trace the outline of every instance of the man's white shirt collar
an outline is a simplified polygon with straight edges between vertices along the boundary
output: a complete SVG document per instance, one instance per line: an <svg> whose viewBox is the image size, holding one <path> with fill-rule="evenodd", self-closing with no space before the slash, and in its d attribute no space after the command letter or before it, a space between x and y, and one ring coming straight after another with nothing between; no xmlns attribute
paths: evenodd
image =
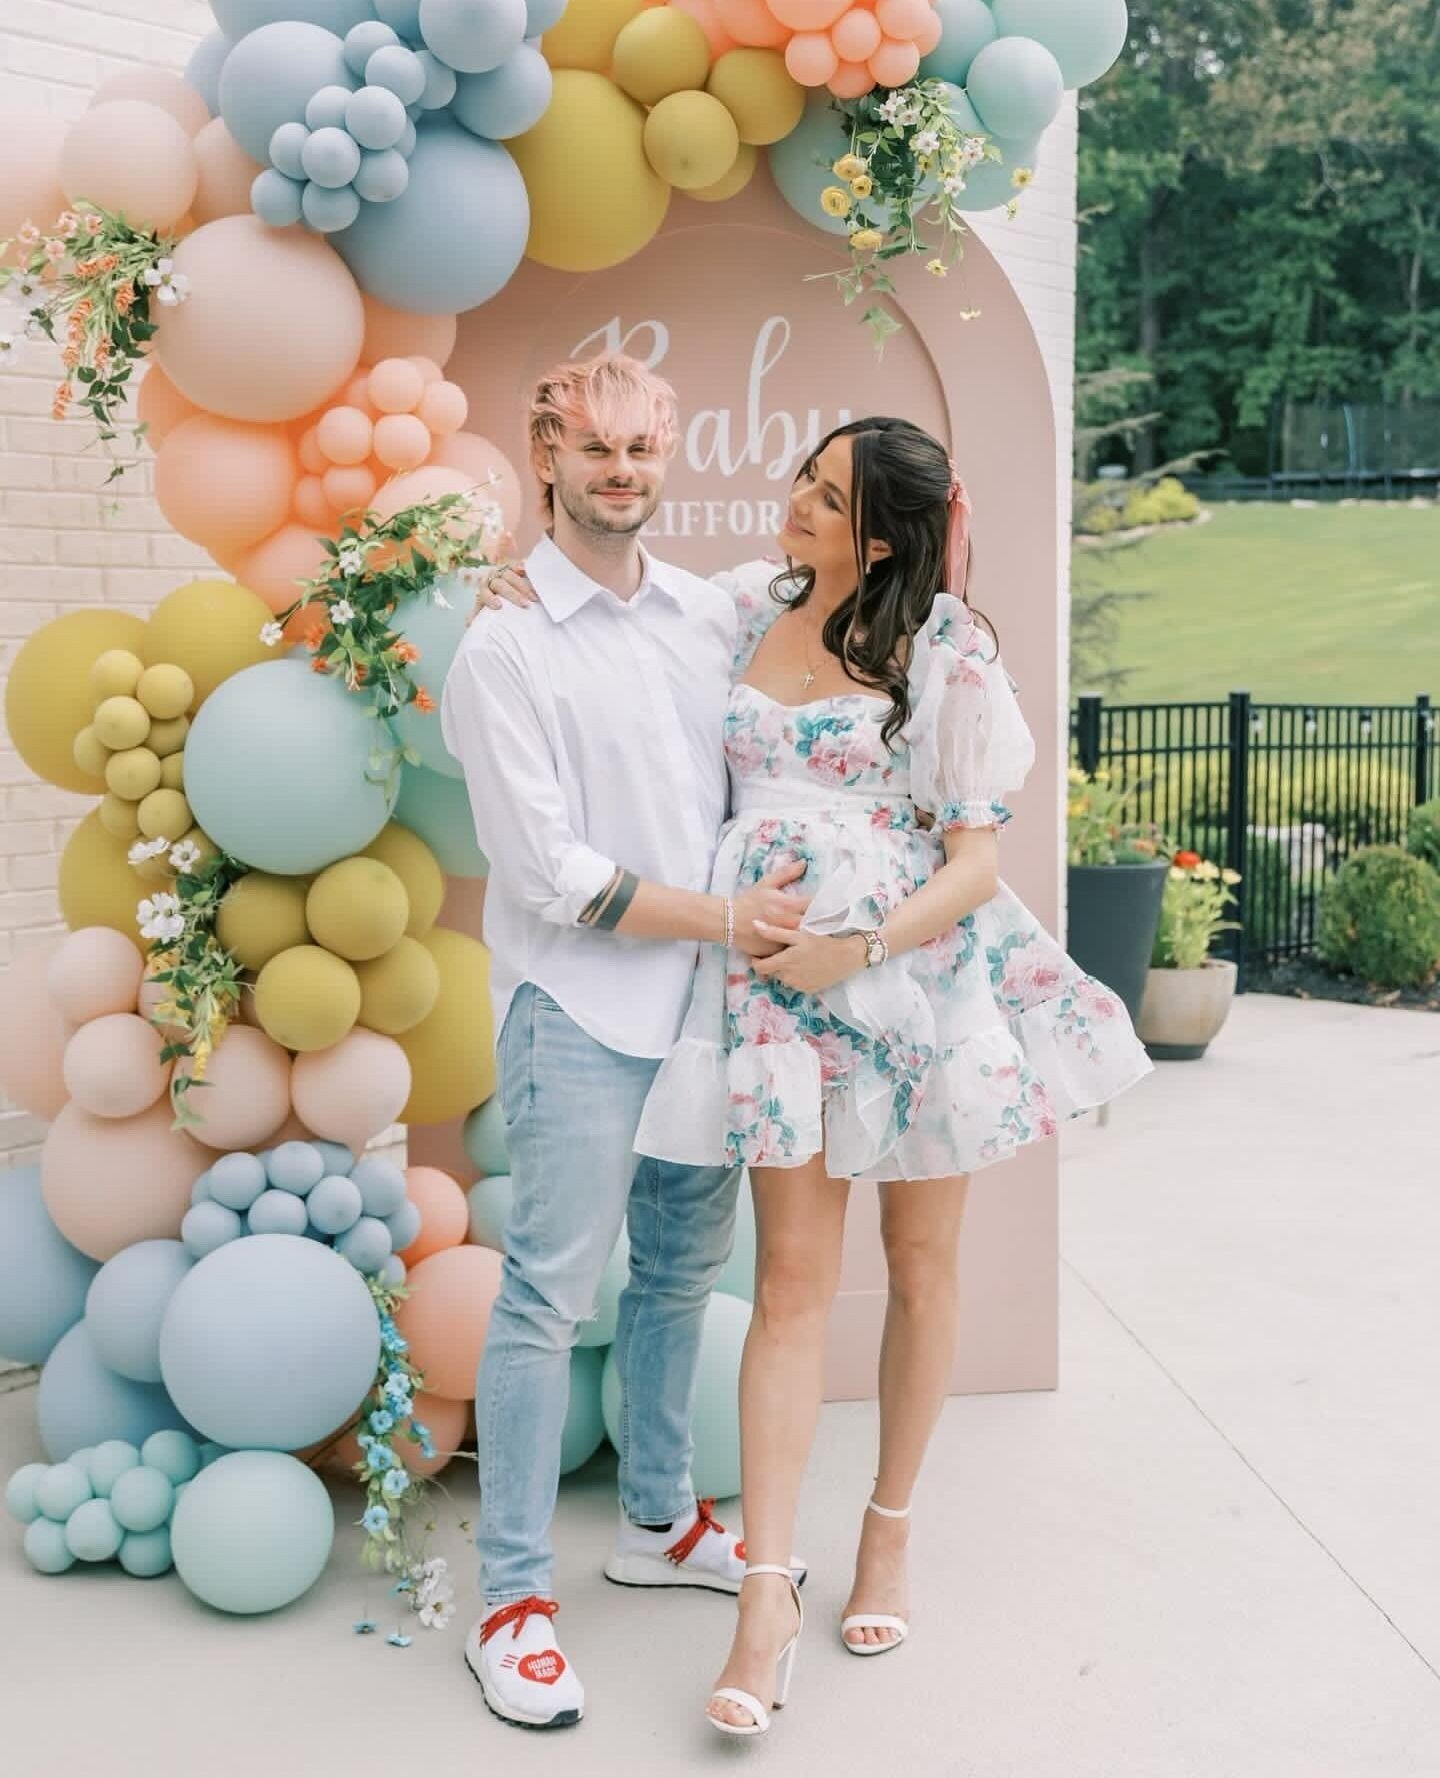
<svg viewBox="0 0 1440 1778"><path fill-rule="evenodd" d="M645 599L651 591L658 591L679 602L681 591L662 563L656 563L646 550L641 549L643 575L640 587L629 601L621 601L606 588L583 572L547 535L540 540L526 560L526 572L545 610L554 622L562 623L598 594L607 594L615 606L634 605Z"/></svg>

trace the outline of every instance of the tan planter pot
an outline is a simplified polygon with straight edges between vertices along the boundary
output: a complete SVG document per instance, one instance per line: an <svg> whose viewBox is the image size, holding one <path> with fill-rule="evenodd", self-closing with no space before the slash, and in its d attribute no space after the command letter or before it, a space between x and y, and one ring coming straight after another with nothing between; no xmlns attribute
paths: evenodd
<svg viewBox="0 0 1440 1778"><path fill-rule="evenodd" d="M1211 958L1195 969L1149 969L1138 1019L1138 1033L1153 1059L1178 1060L1199 1058L1224 1024L1235 992L1237 969L1235 962Z"/></svg>

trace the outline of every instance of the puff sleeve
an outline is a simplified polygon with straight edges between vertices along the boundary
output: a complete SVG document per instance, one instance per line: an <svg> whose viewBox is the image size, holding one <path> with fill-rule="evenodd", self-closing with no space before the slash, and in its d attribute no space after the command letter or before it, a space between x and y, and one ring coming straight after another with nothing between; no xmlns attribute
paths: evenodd
<svg viewBox="0 0 1440 1778"><path fill-rule="evenodd" d="M738 680L746 670L763 636L784 607L772 597L771 587L777 576L784 572L784 563L771 559L757 559L730 570L720 571L711 577L712 583L727 593L735 603L737 625L731 678Z"/></svg>

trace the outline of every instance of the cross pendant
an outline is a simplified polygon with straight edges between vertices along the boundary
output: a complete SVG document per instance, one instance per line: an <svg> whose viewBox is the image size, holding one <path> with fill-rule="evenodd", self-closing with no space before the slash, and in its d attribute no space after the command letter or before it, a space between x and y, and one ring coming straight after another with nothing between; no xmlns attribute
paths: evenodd
<svg viewBox="0 0 1440 1778"><path fill-rule="evenodd" d="M802 680L801 689L809 689L815 678L815 673L811 670L807 669Z"/></svg>

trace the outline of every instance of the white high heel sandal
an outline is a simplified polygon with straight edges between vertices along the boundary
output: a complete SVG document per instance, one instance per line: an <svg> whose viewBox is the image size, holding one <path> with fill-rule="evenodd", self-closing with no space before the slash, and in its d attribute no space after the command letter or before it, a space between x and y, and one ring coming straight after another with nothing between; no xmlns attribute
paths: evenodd
<svg viewBox="0 0 1440 1778"><path fill-rule="evenodd" d="M776 1565L756 1564L745 1567L745 1577L755 1574L775 1574L787 1580L798 1615L797 1629L777 1657L772 1709L780 1709L786 1704L799 1639L804 1623L803 1602L790 1569ZM718 1687L711 1695L711 1701L719 1700L735 1704L750 1713L752 1720L749 1724L733 1724L706 1713L711 1726L721 1733L734 1736L757 1736L768 1732L771 1720L770 1712L756 1696L737 1687Z"/></svg>
<svg viewBox="0 0 1440 1778"><path fill-rule="evenodd" d="M895 1615L859 1613L842 1618L839 1629L842 1643L849 1653L858 1656L874 1656L889 1652L899 1647L909 1635L908 1621ZM848 1631L867 1628L887 1629L892 1632L892 1640L876 1643L855 1643L849 1640ZM909 1518L911 1508L891 1509L879 1505L872 1498L867 1504L867 1509L881 1517L900 1520Z"/></svg>

